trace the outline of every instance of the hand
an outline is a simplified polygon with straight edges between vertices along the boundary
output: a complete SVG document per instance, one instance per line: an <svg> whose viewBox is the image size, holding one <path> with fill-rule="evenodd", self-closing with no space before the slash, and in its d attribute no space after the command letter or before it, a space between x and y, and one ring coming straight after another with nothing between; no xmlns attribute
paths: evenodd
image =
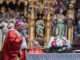
<svg viewBox="0 0 80 60"><path fill-rule="evenodd" d="M29 35L25 35L25 38L28 39L30 38Z"/></svg>
<svg viewBox="0 0 80 60"><path fill-rule="evenodd" d="M17 55L14 59L15 60L20 60L22 57L22 50L19 50L18 54Z"/></svg>
<svg viewBox="0 0 80 60"><path fill-rule="evenodd" d="M20 57L18 58L21 59L22 57L22 53L23 55L22 50L19 50Z"/></svg>

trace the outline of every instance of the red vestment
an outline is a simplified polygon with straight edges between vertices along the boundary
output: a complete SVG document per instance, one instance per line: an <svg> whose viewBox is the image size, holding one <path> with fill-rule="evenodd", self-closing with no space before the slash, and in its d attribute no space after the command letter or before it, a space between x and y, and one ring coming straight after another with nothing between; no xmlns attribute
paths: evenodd
<svg viewBox="0 0 80 60"><path fill-rule="evenodd" d="M40 49L36 50L32 49L30 50L26 53L31 54L39 54L44 53L44 51Z"/></svg>
<svg viewBox="0 0 80 60"><path fill-rule="evenodd" d="M23 39L23 38L20 37L15 30L10 30L7 34L5 39L3 48L2 53L2 60L15 60L15 59L19 52ZM25 60L24 57L24 51L22 55L23 55L22 58L24 58L19 60Z"/></svg>

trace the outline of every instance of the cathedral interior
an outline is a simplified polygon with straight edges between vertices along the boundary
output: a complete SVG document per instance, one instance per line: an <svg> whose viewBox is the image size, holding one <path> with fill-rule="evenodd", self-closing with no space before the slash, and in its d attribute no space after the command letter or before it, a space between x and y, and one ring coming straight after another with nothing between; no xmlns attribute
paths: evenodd
<svg viewBox="0 0 80 60"><path fill-rule="evenodd" d="M26 19L27 25L28 25L26 34L27 33L30 37L31 38L27 41L28 43L28 49L31 49L32 48L31 44L31 40L35 40L39 42L41 46L41 50L42 49L44 50L48 44L50 40L51 37L55 36L57 40L57 38L58 36L65 37L67 41L68 39L71 43L72 48L68 50L60 52L62 53L66 53L64 52L68 53L71 52L71 53L76 50L80 50L80 0L0 0L0 20L2 20L8 18L10 12L11 17L15 17L15 15L16 13L20 15L20 16L24 16ZM50 51L50 53L56 52L56 53L59 51Z"/></svg>

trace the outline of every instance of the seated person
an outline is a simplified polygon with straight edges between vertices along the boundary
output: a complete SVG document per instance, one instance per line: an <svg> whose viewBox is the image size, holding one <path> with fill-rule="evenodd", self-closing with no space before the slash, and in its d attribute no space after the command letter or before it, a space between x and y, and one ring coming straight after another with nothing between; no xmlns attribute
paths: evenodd
<svg viewBox="0 0 80 60"><path fill-rule="evenodd" d="M40 44L36 41L32 40L32 49L27 52L29 54L40 54L44 53L44 51L40 49Z"/></svg>

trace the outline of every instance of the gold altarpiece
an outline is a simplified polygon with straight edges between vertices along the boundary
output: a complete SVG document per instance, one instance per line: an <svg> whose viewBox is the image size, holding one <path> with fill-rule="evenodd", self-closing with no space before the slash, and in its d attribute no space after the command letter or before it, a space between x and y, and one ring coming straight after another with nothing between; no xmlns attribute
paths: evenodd
<svg viewBox="0 0 80 60"><path fill-rule="evenodd" d="M52 24L51 11L51 4L53 0L45 0L47 1L44 0L44 6L45 4L48 8L48 13L46 17L45 15L45 22L46 20L45 27L45 31L43 32L45 32L43 40L44 44L45 45L40 48L44 49L45 48L49 41L52 34ZM36 16L34 16L34 4L36 1L37 5L39 0L29 0L29 2L31 6L31 14L32 15L28 16L28 25L29 23L28 28L28 34L30 35L30 39L28 41L28 49L32 48L31 44L31 40L37 40L36 37L35 30L36 30L35 26L36 22L35 20ZM55 14L55 9L53 12L53 17ZM43 6L43 8L44 8L44 7Z"/></svg>
<svg viewBox="0 0 80 60"><path fill-rule="evenodd" d="M23 2L25 5L24 12L23 12L25 16L28 16L28 33L30 37L30 39L28 41L28 49L31 49L32 48L31 44L31 40L36 40L37 42L36 37L36 33L35 32L36 28L35 23L36 25L36 20L34 20L38 17L36 15L35 17L34 7L36 2L37 6L39 2L39 0L23 0ZM42 49L45 48L49 41L51 36L52 36L52 20L55 14L55 9L53 9L53 15L51 18L51 4L55 5L56 3L57 5L56 0L43 0L43 7L41 6L42 7L38 6L41 8L44 8L45 4L46 5L48 9L48 13L46 17L45 15L45 21L46 21L45 26L45 30L44 33L45 31L43 42L44 40L44 46L42 46ZM73 0L74 3L71 3L72 5L71 4L69 10L67 10L66 19L67 17L67 23L68 21L66 29L67 33L66 34L68 38L68 40L72 41L73 39L73 24L72 26L73 21L76 22L74 21L75 19L76 18L68 18L69 14L73 13L73 14L74 16L73 17L75 16L75 12L74 8L73 8L76 1L77 0ZM28 14L27 9L28 11L27 6L28 2L31 6L31 12L30 16L26 15ZM10 1L10 0L6 0L8 4ZM18 0L19 1L19 5L20 4L22 0ZM0 4L1 4L3 0L0 0ZM11 0L15 5L15 2L16 0L14 0L14 2ZM2 10L3 12L3 7ZM72 11L73 9L73 12Z"/></svg>
<svg viewBox="0 0 80 60"><path fill-rule="evenodd" d="M50 39L50 37L52 36L52 19L54 16L55 15L55 9L53 10L53 17L52 18L50 14L51 13L51 4L54 4L55 3L56 4L56 2L53 2L53 1L56 1L56 0L46 0L46 1L44 0L43 4L46 5L48 9L48 13L47 16L45 17L46 23L45 23L45 31L44 32L45 32L45 36L44 36L44 46L41 48L44 49L48 43ZM70 4L69 6L70 7L69 10L68 9L66 14L66 18L67 18L67 25L66 25L66 37L68 38L68 40L70 40L72 42L73 39L73 29L74 27L73 27L73 23L75 23L75 9L73 8L76 1L76 0L75 1L72 1L73 3ZM35 34L35 24L36 24L35 18L36 16L34 16L34 4L36 1L30 1L31 7L33 8L31 9L31 15L29 16L29 28L28 31L29 31L30 39L33 39L36 40L36 34ZM31 40L29 40L28 47L29 49L31 48ZM73 13L73 18L68 18L69 14ZM38 2L38 0L37 1ZM72 11L70 12L70 11ZM53 2L53 3L52 2Z"/></svg>

